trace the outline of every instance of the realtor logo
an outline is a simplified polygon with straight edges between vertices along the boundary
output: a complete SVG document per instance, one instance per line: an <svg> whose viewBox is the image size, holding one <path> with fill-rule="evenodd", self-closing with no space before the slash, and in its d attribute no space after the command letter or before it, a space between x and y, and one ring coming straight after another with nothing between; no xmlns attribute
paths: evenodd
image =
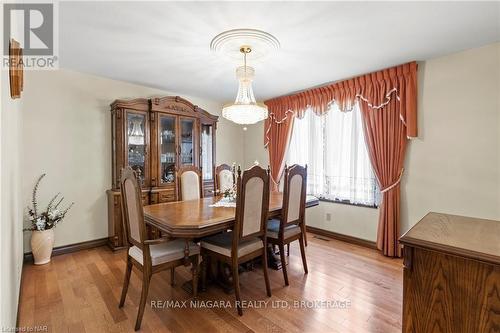
<svg viewBox="0 0 500 333"><path fill-rule="evenodd" d="M56 13L57 7L57 3L3 3L3 46L4 66L5 60L9 55L9 40L14 39L19 43L22 50L23 58L22 60L24 69L54 69L57 62L57 20Z"/></svg>

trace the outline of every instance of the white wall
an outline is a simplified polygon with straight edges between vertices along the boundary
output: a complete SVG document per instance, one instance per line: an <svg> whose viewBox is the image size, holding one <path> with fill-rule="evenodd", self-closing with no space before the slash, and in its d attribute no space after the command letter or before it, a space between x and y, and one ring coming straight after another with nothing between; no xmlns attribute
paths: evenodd
<svg viewBox="0 0 500 333"><path fill-rule="evenodd" d="M23 206L21 198L21 174L20 170L21 160L21 125L22 103L20 99L12 100L10 96L8 76L8 71L2 69L0 87L1 91L0 144L0 212L1 219L0 230L0 327L15 327L17 311L17 307L23 259Z"/></svg>
<svg viewBox="0 0 500 333"><path fill-rule="evenodd" d="M415 223L429 211L434 211L492 219L500 219L500 191L499 156L500 106L499 102L500 86L500 42L486 46L430 60L419 64L419 137L411 141L407 155L405 176L403 180L402 221L401 230L405 231Z"/></svg>
<svg viewBox="0 0 500 333"><path fill-rule="evenodd" d="M0 214L1 218L0 229L0 267L2 267L0 277L0 327L15 327L16 320L18 299L23 259L23 240L22 236L23 220L22 215L20 171L21 147L20 143L21 139L20 121L21 117L21 101L10 99L7 71L1 70L1 88L0 147Z"/></svg>
<svg viewBox="0 0 500 333"><path fill-rule="evenodd" d="M0 74L0 331L3 327L6 331L15 327L16 322L23 258L23 238L22 234L23 222L23 204L21 198L21 173L20 168L22 156L21 129L22 99L11 100L10 93L8 70L1 69ZM12 26L14 32L18 37L21 26L13 19ZM3 35L3 25L0 23L0 35Z"/></svg>
<svg viewBox="0 0 500 333"><path fill-rule="evenodd" d="M405 173L402 184L401 232L405 232L429 211L434 211L493 219L500 219L500 51L500 43L453 54L419 63L419 95L418 99L419 115L419 137L410 141L406 159ZM332 203L323 202L317 207L308 209L307 224L313 226L367 240L375 241L378 221L378 209L358 207ZM257 158L263 163L268 163L268 155L262 144L263 123L249 127L245 137L245 161L247 165ZM331 222L325 219L327 213L331 213Z"/></svg>
<svg viewBox="0 0 500 333"><path fill-rule="evenodd" d="M268 152L264 147L264 122L260 122L253 125L247 125L247 131L244 131L244 167L247 168L253 166L255 160L257 160L263 167L267 167L269 161Z"/></svg>
<svg viewBox="0 0 500 333"><path fill-rule="evenodd" d="M26 73L23 113L23 131L22 144L26 162L22 165L23 181L23 203L29 204L31 192L37 177L42 173L48 173L40 187L40 200L45 204L52 195L60 191L69 202L74 201L75 205L65 220L55 230L55 246L71 244L101 238L108 237L107 208L105 192L111 185L111 120L109 104L117 98L131 98L170 95L179 95L212 113L217 114L222 106L218 103L180 93L173 93L67 70L56 71L35 71ZM240 128L221 118L218 125L217 138L217 162L243 162L243 138ZM29 251L29 233L25 238L25 251Z"/></svg>

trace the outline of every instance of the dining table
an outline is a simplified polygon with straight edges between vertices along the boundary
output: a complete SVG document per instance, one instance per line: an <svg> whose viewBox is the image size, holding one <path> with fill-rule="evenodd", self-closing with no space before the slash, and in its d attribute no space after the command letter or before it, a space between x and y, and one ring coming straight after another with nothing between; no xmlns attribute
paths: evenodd
<svg viewBox="0 0 500 333"><path fill-rule="evenodd" d="M163 237L176 238L185 239L186 243L184 254L186 265L189 265L189 241L195 240L232 229L235 222L236 207L227 207L213 206L221 199L220 195L192 200L184 201L179 201L149 205L144 207L144 219L147 224L160 230ZM270 192L268 219L280 217L282 208L283 196L283 192ZM281 267L280 258L272 253L269 257L270 265L276 269ZM319 205L319 199L313 196L306 196L306 208ZM303 231L305 234L305 224Z"/></svg>

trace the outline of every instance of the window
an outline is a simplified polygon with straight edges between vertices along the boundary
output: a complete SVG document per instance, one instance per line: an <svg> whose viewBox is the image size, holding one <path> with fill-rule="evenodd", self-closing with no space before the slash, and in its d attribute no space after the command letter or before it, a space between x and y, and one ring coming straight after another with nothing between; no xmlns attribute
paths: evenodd
<svg viewBox="0 0 500 333"><path fill-rule="evenodd" d="M295 120L291 139L288 151L287 162L290 165L295 163L308 166L308 193L323 199L355 204L374 206L377 204L378 194L377 184L365 145L362 124L361 114L357 104L351 112L341 112L336 104L332 104L329 112L321 116L316 115L308 109L304 118Z"/></svg>

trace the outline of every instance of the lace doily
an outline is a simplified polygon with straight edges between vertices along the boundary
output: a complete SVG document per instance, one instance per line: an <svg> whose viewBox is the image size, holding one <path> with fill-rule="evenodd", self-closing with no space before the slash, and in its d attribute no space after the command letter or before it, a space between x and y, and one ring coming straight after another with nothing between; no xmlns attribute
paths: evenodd
<svg viewBox="0 0 500 333"><path fill-rule="evenodd" d="M224 207L235 208L236 206L236 202L228 198L221 198L220 200L213 204L209 205L209 207Z"/></svg>

